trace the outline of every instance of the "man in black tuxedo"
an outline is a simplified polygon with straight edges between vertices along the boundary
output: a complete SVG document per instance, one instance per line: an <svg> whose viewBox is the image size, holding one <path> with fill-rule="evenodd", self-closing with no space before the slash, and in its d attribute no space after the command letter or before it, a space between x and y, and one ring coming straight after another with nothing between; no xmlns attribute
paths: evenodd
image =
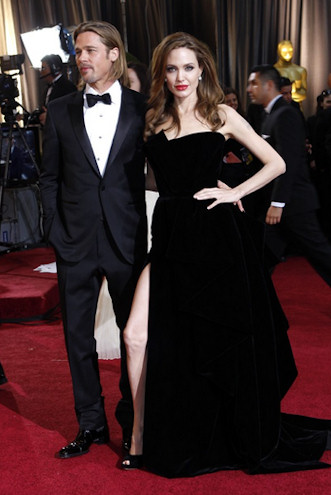
<svg viewBox="0 0 331 495"><path fill-rule="evenodd" d="M121 85L127 83L127 71L124 47L117 29L106 22L90 22L79 24L74 34L77 66L86 85L84 90L49 102L44 134L43 159L40 183L44 214L44 229L46 237L55 249L65 338L73 385L76 413L80 429L75 440L60 450L59 457L66 458L86 453L92 443L105 443L110 439L103 400L94 335L94 322L99 292L103 277L107 279L118 326L123 331L127 320L136 282L145 261L147 246L147 235L145 197L144 158L142 151L145 107L145 97ZM123 429L123 446L128 447L127 442L131 435L133 414L131 396L126 367L125 349L122 343L121 375L120 386L122 398L117 407L116 416Z"/></svg>
<svg viewBox="0 0 331 495"><path fill-rule="evenodd" d="M331 286L331 246L322 232L319 225L316 214L319 204L316 191L310 180L305 147L305 131L303 122L298 111L286 102L280 92L280 74L272 65L261 65L253 68L249 76L247 91L253 104L263 105L266 114L261 129L261 134L276 150L282 157L286 164L286 172L263 189L263 202L260 206L260 212L267 225L266 236L266 243L277 260L281 259L289 242L295 243L327 283Z"/></svg>
<svg viewBox="0 0 331 495"><path fill-rule="evenodd" d="M43 126L45 124L47 113L47 106L50 101L66 95L76 91L77 89L74 83L66 78L63 72L63 63L61 57L58 55L53 54L45 56L41 59L40 80L44 80L47 84L43 97L42 106L42 112L39 117L39 121Z"/></svg>

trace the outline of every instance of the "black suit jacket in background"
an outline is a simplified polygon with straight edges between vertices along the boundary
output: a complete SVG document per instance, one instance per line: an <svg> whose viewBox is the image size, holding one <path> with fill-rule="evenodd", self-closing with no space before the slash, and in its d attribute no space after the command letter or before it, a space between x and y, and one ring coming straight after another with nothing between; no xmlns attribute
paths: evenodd
<svg viewBox="0 0 331 495"><path fill-rule="evenodd" d="M62 76L53 83L53 87L49 97L48 103L56 99L69 94L77 91L77 88L73 82L69 80L64 76ZM43 92L41 107L46 105L45 103L48 90L48 85Z"/></svg>
<svg viewBox="0 0 331 495"><path fill-rule="evenodd" d="M262 125L261 132L262 137L279 153L284 160L286 165L286 172L277 178L270 184L263 189L266 211L270 205L271 201L285 203L283 215L289 215L298 214L302 212L316 210L319 206L316 190L310 180L309 171L306 154L305 143L305 130L302 119L298 111L290 105L281 97L275 103L269 115L267 115Z"/></svg>
<svg viewBox="0 0 331 495"><path fill-rule="evenodd" d="M61 76L60 78L53 83L53 88L49 98L49 102L48 103L53 100L71 93L77 91L77 88L73 82L69 80L64 76Z"/></svg>

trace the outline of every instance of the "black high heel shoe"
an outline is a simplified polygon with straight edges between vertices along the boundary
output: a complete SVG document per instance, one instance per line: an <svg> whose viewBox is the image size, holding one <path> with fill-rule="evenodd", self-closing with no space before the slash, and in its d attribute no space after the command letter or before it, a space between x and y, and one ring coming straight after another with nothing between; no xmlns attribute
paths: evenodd
<svg viewBox="0 0 331 495"><path fill-rule="evenodd" d="M127 454L129 455L125 456L123 460L121 465L123 470L132 470L141 468L143 465L143 455L135 455Z"/></svg>

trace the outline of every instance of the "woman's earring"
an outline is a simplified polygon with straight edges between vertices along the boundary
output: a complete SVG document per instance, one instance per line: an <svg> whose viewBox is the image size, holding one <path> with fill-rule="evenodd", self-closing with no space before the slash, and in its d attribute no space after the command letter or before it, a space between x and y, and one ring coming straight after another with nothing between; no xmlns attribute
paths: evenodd
<svg viewBox="0 0 331 495"><path fill-rule="evenodd" d="M201 74L198 78L199 82L200 81L202 80L202 76Z"/></svg>
<svg viewBox="0 0 331 495"><path fill-rule="evenodd" d="M167 78L165 78L164 82L167 82Z"/></svg>

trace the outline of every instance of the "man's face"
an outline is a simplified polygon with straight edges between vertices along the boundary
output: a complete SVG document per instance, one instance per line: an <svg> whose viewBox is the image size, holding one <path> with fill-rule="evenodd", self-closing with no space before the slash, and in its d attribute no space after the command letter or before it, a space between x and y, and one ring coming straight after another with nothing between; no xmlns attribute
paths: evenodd
<svg viewBox="0 0 331 495"><path fill-rule="evenodd" d="M330 108L331 106L331 91L330 93L323 97L323 101L321 103L321 107L324 109Z"/></svg>
<svg viewBox="0 0 331 495"><path fill-rule="evenodd" d="M40 73L40 78L48 84L51 84L54 78L53 74L51 72L50 66L45 62L43 61L41 66Z"/></svg>
<svg viewBox="0 0 331 495"><path fill-rule="evenodd" d="M283 86L280 90L281 93L283 97L286 101L287 103L291 103L292 99L292 85L287 85L289 86Z"/></svg>
<svg viewBox="0 0 331 495"><path fill-rule="evenodd" d="M257 104L261 104L266 106L268 101L267 92L267 83L262 81L259 76L259 72L254 72L250 74L248 79L247 92L252 103Z"/></svg>
<svg viewBox="0 0 331 495"><path fill-rule="evenodd" d="M76 63L83 80L96 89L104 86L108 86L112 79L112 68L114 61L118 58L119 52L117 47L110 50L103 44L99 35L93 32L83 32L78 35L75 43L76 59Z"/></svg>

